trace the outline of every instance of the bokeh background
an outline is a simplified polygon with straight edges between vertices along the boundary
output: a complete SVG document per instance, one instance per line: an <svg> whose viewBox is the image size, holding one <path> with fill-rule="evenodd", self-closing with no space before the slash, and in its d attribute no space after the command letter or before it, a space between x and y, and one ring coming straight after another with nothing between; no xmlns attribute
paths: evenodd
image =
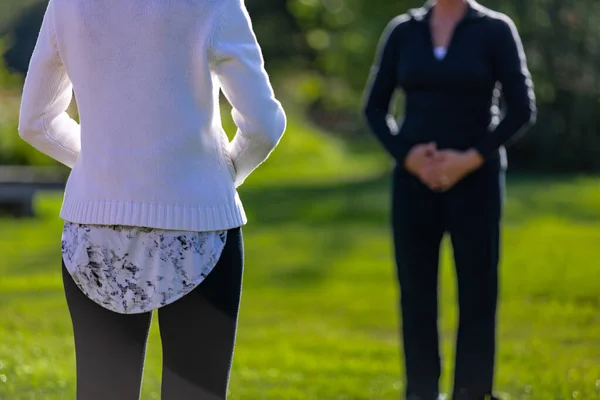
<svg viewBox="0 0 600 400"><path fill-rule="evenodd" d="M369 399L398 399L403 388L397 291L388 222L390 160L367 131L359 111L363 88L380 34L391 17L422 4L419 0L246 0L272 79L289 115L289 129L274 155L239 189L251 223L244 229L247 262L239 334L231 385L231 399ZM600 399L600 136L597 131L600 118L600 3L593 0L481 0L484 5L509 14L520 28L535 83L539 110L538 124L518 143L509 149L508 195L504 227L497 388L511 399ZM60 279L60 190L38 190L34 201L35 216L17 217L5 213L10 209L0 204L0 350L0 400L74 399L74 358L71 328ZM16 133L20 92L47 0L0 0L0 171L26 171L23 167L57 168L57 164L23 143ZM443 389L449 390L457 309L450 247L444 247L440 329L445 353ZM142 399L159 399L161 354L158 331L154 324L151 336ZM23 175L0 173L0 201ZM235 133L229 116L223 114L229 133Z"/></svg>

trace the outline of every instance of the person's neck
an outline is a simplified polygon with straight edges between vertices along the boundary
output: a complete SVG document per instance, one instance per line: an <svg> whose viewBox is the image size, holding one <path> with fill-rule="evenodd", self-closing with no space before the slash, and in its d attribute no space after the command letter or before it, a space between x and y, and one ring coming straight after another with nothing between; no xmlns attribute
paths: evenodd
<svg viewBox="0 0 600 400"><path fill-rule="evenodd" d="M464 13L466 8L468 4L468 0L436 0L435 3L435 12L438 16L447 17L452 17Z"/></svg>

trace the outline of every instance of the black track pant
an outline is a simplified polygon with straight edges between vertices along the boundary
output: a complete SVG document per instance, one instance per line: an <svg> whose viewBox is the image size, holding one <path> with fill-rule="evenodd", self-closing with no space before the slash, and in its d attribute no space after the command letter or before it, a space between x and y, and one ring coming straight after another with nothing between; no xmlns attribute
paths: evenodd
<svg viewBox="0 0 600 400"><path fill-rule="evenodd" d="M158 310L159 323L163 355L162 400L220 400L226 398L236 333L238 311L240 302L243 268L243 245L240 227L229 231L226 244L218 264L203 282L193 291L179 300ZM86 297L73 281L63 264L63 278L66 297L72 320L75 340L77 380L77 400L139 400L146 344L151 323L152 313L124 315L107 310Z"/></svg>
<svg viewBox="0 0 600 400"><path fill-rule="evenodd" d="M492 391L495 356L495 343L501 208L504 188L504 174L498 163L489 163L467 177L448 192L436 193L431 191L417 179L401 168L395 170L393 184L393 222L397 270L401 291L402 330L407 380L407 395L418 396L424 400L437 399L440 371L440 359L438 339L438 279L440 244L444 233L450 233L457 275L460 312L455 363L454 400L479 400Z"/></svg>

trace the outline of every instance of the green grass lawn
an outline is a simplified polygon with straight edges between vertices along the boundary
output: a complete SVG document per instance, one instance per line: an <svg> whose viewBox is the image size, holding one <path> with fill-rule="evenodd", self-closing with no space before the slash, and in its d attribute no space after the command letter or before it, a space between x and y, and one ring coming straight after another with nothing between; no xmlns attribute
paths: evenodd
<svg viewBox="0 0 600 400"><path fill-rule="evenodd" d="M246 268L239 334L231 385L231 399L291 400L296 399L399 399L403 387L398 330L397 297L390 234L387 222L389 204L385 157L380 154L351 154L344 144L293 122L284 141L272 157L240 190L250 221L244 231L246 243ZM509 393L512 399L600 399L600 207L600 182L592 178L519 178L509 175L502 272L502 302L499 319L498 391ZM39 197L39 218L31 220L0 219L0 400L74 399L74 357L70 323L61 288L60 271L60 195L52 194ZM456 293L449 247L444 250L441 332L446 356L444 390L448 389L456 313ZM160 352L157 329L153 325L142 399L159 399L160 373Z"/></svg>

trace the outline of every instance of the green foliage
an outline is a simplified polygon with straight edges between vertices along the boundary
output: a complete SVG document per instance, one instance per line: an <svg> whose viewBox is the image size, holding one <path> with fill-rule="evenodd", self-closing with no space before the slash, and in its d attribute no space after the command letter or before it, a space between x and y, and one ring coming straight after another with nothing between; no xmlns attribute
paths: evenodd
<svg viewBox="0 0 600 400"><path fill-rule="evenodd" d="M15 20L16 20L28 9L33 5L47 3L47 0L2 0L0 3L0 35L4 34L4 33L10 29Z"/></svg>
<svg viewBox="0 0 600 400"><path fill-rule="evenodd" d="M388 178L381 176L385 168L379 156L356 156L342 143L291 120L293 132L283 140L281 148L240 189L250 222L244 229L246 261L242 306L231 386L231 400L397 400L403 388L398 329L398 295L392 262L391 234L388 227L389 193ZM598 311L600 292L596 264L591 258L600 240L600 191L595 179L526 178L509 176L499 321L498 390L509 393L514 400L573 399L600 400L597 382L600 372L598 338L600 334ZM53 400L74 398L75 373L71 325L61 286L59 194L39 198L40 220L0 220L0 360L0 399L21 400L38 399ZM455 280L450 261L450 247L445 245L443 255L440 332L445 356L443 388L449 388L452 366L452 344L457 317ZM156 321L151 336L142 399L159 399L161 358Z"/></svg>
<svg viewBox="0 0 600 400"><path fill-rule="evenodd" d="M22 82L22 76L8 69L4 60L0 57L0 93L15 93L18 89ZM9 47L9 37L0 37L0 54L4 54Z"/></svg>
<svg viewBox="0 0 600 400"><path fill-rule="evenodd" d="M20 91L23 84L23 79L22 75L8 70L0 57L0 165L57 165L58 163L39 152L21 139L18 134L18 123L20 96ZM0 40L0 54L6 46L7 40Z"/></svg>

